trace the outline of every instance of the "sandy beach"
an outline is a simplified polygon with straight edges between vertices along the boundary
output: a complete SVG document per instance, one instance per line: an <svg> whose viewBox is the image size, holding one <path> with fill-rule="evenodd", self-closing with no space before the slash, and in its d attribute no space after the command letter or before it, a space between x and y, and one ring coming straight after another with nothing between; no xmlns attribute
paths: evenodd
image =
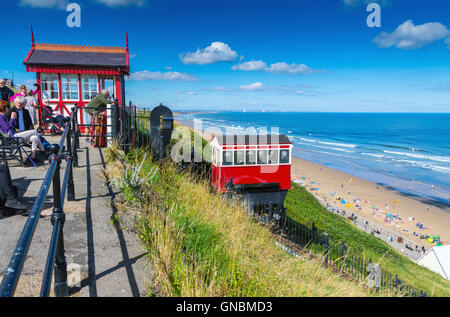
<svg viewBox="0 0 450 317"><path fill-rule="evenodd" d="M441 242L445 244L450 243L450 212L449 208L406 195L396 191L371 182L331 168L295 157L292 159L292 179L306 187L325 206L341 211L345 210L345 218L353 214L369 223L368 232L373 229L380 228L385 229L380 238L393 235L394 241L393 246L403 250L405 244L424 246L427 250L437 244L428 243L426 239L419 239L424 235L435 235L440 236ZM203 131L203 138L210 141L213 137L210 133ZM394 245L398 237L402 237L404 241L401 245ZM188 122L176 122L180 125L186 126L192 130ZM419 223L423 224L424 230L417 227ZM350 205L341 204L342 199ZM420 254L416 255L412 258L417 258ZM418 236L414 236L415 231ZM389 213L392 217L388 218Z"/></svg>
<svg viewBox="0 0 450 317"><path fill-rule="evenodd" d="M398 192L340 171L298 158L293 158L292 167L293 180L303 181L306 186L316 197L335 206L340 209L346 210L347 215L354 213L361 216L395 232L404 237L419 242L428 248L434 245L413 235L414 231L420 235L440 235L441 241L446 245L450 240L450 211L413 197L404 195ZM388 224L386 214L396 216ZM341 203L342 199L351 204L353 209ZM416 223L422 223L426 229L420 229L416 227Z"/></svg>

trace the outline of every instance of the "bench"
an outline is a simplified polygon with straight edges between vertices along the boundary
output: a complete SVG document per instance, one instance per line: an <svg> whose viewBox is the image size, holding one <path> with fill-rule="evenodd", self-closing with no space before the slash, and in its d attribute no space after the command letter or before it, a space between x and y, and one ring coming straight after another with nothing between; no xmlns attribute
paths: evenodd
<svg viewBox="0 0 450 317"><path fill-rule="evenodd" d="M23 150L19 143L23 143L23 140L19 138L11 137L0 132L0 160L7 162L9 160L17 160L22 168L24 166L23 155Z"/></svg>

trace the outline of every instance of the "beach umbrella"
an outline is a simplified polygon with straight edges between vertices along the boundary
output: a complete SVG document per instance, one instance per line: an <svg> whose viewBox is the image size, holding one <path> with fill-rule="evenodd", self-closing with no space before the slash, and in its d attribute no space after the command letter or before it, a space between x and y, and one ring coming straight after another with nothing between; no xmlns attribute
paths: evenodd
<svg viewBox="0 0 450 317"><path fill-rule="evenodd" d="M341 200L341 204L346 204L346 201L345 200Z"/></svg>

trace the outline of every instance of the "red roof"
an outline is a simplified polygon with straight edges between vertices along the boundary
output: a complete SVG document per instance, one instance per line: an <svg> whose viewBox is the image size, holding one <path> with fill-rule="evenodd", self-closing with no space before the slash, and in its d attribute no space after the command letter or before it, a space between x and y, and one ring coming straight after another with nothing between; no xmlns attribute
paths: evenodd
<svg viewBox="0 0 450 317"><path fill-rule="evenodd" d="M45 44L36 43L31 49L24 62L27 67L27 71L40 72L63 73L80 73L87 74L91 73L102 74L114 74L116 75L120 73L129 74L129 55L128 48L120 47L84 46L76 45Z"/></svg>

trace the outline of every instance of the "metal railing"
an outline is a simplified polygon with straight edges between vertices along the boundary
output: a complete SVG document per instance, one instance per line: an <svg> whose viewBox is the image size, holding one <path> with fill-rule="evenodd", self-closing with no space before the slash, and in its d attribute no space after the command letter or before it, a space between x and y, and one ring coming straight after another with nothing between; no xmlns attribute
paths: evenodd
<svg viewBox="0 0 450 317"><path fill-rule="evenodd" d="M78 129L76 116L77 118L77 108L72 108L71 116L66 118L64 131L59 143L51 145L50 165L40 189L35 202L25 225L8 266L1 284L0 285L0 297L10 297L14 296L29 249L45 202L51 185L53 186L53 213L51 217L51 221L53 228L40 295L42 297L48 297L50 293L51 287L52 273L54 272L54 292L56 297L61 297L68 296L67 271L67 265L65 257L63 228L65 221L64 204L67 194L67 200L71 201L75 200L75 191L73 177L73 167L78 160L76 150L78 146L77 133ZM66 160L66 168L62 184L61 185L60 172L61 164L62 160Z"/></svg>
<svg viewBox="0 0 450 317"><path fill-rule="evenodd" d="M426 293L401 281L397 274L392 274L380 266L377 274L373 274L373 270L368 269L372 263L372 259L363 257L364 252L357 247L347 246L344 242L331 240L326 232L321 232L314 224L302 223L293 219L284 212L274 229L276 233L280 233L287 239L297 245L302 249L321 256L324 264L332 266L340 272L352 277L357 280L367 282L371 277L378 279L372 283L376 289L385 289L400 293L406 296L419 297L425 297Z"/></svg>

